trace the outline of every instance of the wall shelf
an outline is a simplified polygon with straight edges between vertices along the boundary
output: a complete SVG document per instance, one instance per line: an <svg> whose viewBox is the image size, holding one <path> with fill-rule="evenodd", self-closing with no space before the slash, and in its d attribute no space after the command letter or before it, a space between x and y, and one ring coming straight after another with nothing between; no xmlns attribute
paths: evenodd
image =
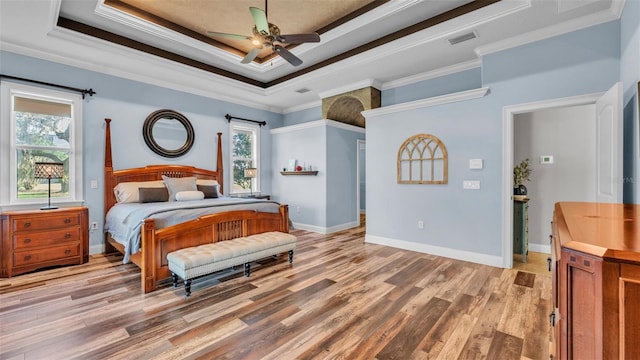
<svg viewBox="0 0 640 360"><path fill-rule="evenodd" d="M317 175L318 171L282 171L280 172L282 176L291 175L310 175L314 176Z"/></svg>

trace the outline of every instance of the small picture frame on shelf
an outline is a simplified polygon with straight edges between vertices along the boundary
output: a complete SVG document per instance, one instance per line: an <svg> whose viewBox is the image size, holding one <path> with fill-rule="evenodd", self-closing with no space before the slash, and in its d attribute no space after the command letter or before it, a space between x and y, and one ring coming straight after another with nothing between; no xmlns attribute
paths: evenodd
<svg viewBox="0 0 640 360"><path fill-rule="evenodd" d="M295 159L290 159L289 162L287 170L290 171L296 171L297 160Z"/></svg>

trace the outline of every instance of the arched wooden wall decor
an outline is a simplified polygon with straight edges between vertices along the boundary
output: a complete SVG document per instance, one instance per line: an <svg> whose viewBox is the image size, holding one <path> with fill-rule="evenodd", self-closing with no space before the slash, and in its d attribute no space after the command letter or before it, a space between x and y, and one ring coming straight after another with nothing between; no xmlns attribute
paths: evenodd
<svg viewBox="0 0 640 360"><path fill-rule="evenodd" d="M400 184L447 184L448 180L448 156L446 148L439 138L429 134L419 134L411 137L404 141L398 151L397 162L397 182Z"/></svg>

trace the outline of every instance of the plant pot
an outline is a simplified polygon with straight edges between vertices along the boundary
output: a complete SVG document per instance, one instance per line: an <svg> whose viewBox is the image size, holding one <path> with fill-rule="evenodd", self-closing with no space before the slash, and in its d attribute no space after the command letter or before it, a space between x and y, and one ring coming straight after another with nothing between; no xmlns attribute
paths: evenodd
<svg viewBox="0 0 640 360"><path fill-rule="evenodd" d="M523 185L517 185L519 186L514 186L514 195L527 195L527 188Z"/></svg>

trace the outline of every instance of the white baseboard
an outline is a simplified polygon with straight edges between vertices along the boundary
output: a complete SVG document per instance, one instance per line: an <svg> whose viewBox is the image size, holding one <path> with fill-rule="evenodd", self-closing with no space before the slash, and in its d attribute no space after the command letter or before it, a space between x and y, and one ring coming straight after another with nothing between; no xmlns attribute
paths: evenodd
<svg viewBox="0 0 640 360"><path fill-rule="evenodd" d="M322 234L328 234L344 230L353 228L358 226L357 220L353 222L351 222L330 227L321 227L313 225L306 224L294 222L292 222L294 229L299 229L303 230L310 231Z"/></svg>
<svg viewBox="0 0 640 360"><path fill-rule="evenodd" d="M550 248L551 246L549 245L533 243L529 243L528 246L528 250L530 251L548 254L552 253L551 252Z"/></svg>
<svg viewBox="0 0 640 360"><path fill-rule="evenodd" d="M365 237L365 243L369 243L383 245L408 250L414 251L461 260L497 267L503 267L503 258L499 256L495 256L460 250L447 248L395 239L388 238L370 235L366 234Z"/></svg>

